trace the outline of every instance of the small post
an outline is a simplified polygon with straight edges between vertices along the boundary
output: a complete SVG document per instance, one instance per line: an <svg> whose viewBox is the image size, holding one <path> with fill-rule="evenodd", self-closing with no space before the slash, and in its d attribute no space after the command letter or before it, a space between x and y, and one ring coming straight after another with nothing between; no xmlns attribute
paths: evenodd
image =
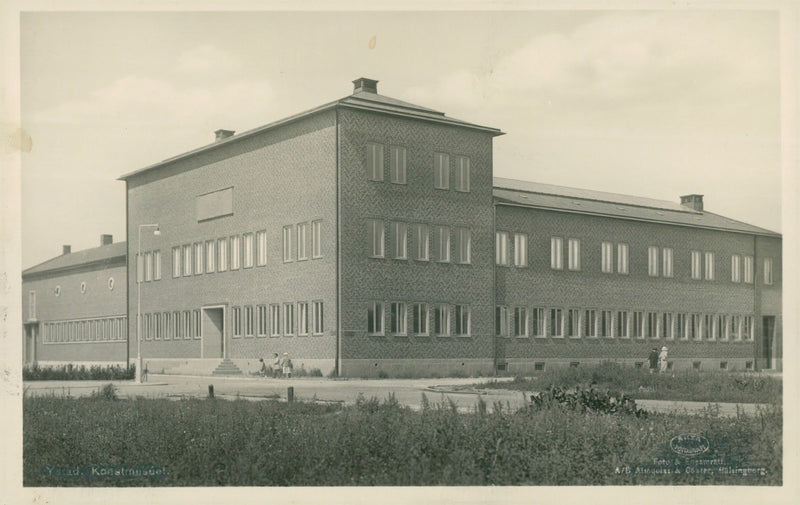
<svg viewBox="0 0 800 505"><path fill-rule="evenodd" d="M290 387L287 388L287 400L290 404L291 403L294 401L294 388L290 386Z"/></svg>
<svg viewBox="0 0 800 505"><path fill-rule="evenodd" d="M214 394L214 388L213 384L209 384L208 387L208 398L212 399L215 397Z"/></svg>

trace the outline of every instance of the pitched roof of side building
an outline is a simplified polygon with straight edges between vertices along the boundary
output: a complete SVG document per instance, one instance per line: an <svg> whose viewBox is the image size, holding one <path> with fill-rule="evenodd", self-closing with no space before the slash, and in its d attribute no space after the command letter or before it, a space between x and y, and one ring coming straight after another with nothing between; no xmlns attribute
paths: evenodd
<svg viewBox="0 0 800 505"><path fill-rule="evenodd" d="M116 264L121 258L123 265L127 254L127 242L118 242L84 250L61 255L31 267L22 272L23 279L40 274L52 273L70 270L85 267L95 266L99 268Z"/></svg>
<svg viewBox="0 0 800 505"><path fill-rule="evenodd" d="M496 177L493 181L493 193L495 201L499 204L535 208L565 212L596 215L701 228L777 237L782 237L779 233L706 211L698 211L674 202L627 195L582 189Z"/></svg>

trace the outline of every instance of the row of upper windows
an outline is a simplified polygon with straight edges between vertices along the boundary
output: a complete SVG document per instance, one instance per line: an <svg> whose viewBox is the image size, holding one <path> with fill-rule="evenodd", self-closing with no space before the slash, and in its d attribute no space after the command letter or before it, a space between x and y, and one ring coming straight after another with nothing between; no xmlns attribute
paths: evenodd
<svg viewBox="0 0 800 505"><path fill-rule="evenodd" d="M190 310L156 313L146 313L141 315L141 337L146 340L172 340L179 341L185 339L197 339L201 338L201 311L198 309Z"/></svg>
<svg viewBox="0 0 800 505"><path fill-rule="evenodd" d="M436 152L433 159L433 185L435 189L449 190L451 186L451 171L453 175L453 190L460 192L470 192L470 157L459 155L453 155L451 164L451 155L447 153ZM384 181L386 165L384 153L385 146L378 143L367 143L366 150L366 159L367 175L369 180L379 182ZM405 147L397 146L389 146L389 182L396 184L407 184L407 151Z"/></svg>
<svg viewBox="0 0 800 505"><path fill-rule="evenodd" d="M625 243L615 243L603 241L601 245L601 273L629 274L629 245ZM667 247L648 246L647 250L648 266L648 275L655 277L661 276L670 278L674 276L673 267L674 249ZM715 252L690 251L690 278L697 280L715 280ZM734 254L731 258L731 282L737 282L753 283L754 275L754 256ZM528 234L513 233L513 264L517 267L528 267ZM496 264L502 266L510 266L510 232L500 231L496 233ZM581 240L576 238L567 238L567 270L581 271ZM564 239L560 237L551 237L550 244L551 269L564 270ZM769 285L774 283L773 258L764 258L764 283Z"/></svg>
<svg viewBox="0 0 800 505"><path fill-rule="evenodd" d="M460 227L450 227L443 225L432 225L417 223L410 223L392 221L388 223L389 233L389 247L388 256L385 249L386 241L386 224L380 220L367 220L369 246L368 253L370 257L377 258L409 259L409 234L411 238L411 251L414 259L420 261L432 261L446 263L451 261L451 236L452 238L452 261L459 264L471 264L471 252L472 236L470 228Z"/></svg>
<svg viewBox="0 0 800 505"><path fill-rule="evenodd" d="M379 336L387 334L404 336L409 334L409 322L411 335L428 336L432 334L438 336L469 336L471 332L471 311L469 305L457 304L453 305L440 303L431 305L419 302L410 303L397 301L386 303L378 301L370 304L367 311L367 334Z"/></svg>
<svg viewBox="0 0 800 505"><path fill-rule="evenodd" d="M272 337L287 336L293 336L322 335L324 331L324 310L322 301L316 301L310 302L303 301L277 304L237 307L233 307L231 313L232 333L234 338L255 336L264 337L268 335Z"/></svg>
<svg viewBox="0 0 800 505"><path fill-rule="evenodd" d="M56 321L43 323L42 333L43 343L47 344L58 343L87 343L121 341L125 341L127 334L127 318L123 316L99 318L80 320Z"/></svg>
<svg viewBox="0 0 800 505"><path fill-rule="evenodd" d="M534 308L497 306L495 320L496 334L501 336L575 338L585 337L674 339L704 341L729 341L753 340L753 315L708 314L643 311L567 308Z"/></svg>

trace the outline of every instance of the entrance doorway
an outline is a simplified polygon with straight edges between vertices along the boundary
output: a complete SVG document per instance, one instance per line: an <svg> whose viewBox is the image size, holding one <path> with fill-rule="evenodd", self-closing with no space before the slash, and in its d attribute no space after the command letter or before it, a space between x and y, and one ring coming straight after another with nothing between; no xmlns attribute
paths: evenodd
<svg viewBox="0 0 800 505"><path fill-rule="evenodd" d="M207 307L203 308L202 332L202 341L201 358L225 358L224 331L224 307L219 307Z"/></svg>
<svg viewBox="0 0 800 505"><path fill-rule="evenodd" d="M762 323L763 340L762 357L764 361L764 365L763 368L768 369L772 369L774 365L773 357L774 347L774 338L775 316L764 316Z"/></svg>

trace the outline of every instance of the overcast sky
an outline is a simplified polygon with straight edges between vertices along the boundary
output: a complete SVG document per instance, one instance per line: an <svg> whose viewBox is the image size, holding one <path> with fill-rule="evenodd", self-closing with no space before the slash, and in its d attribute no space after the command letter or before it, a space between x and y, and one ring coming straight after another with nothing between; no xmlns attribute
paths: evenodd
<svg viewBox="0 0 800 505"><path fill-rule="evenodd" d="M33 150L22 155L22 263L23 269L60 254L62 244L72 244L73 251L98 246L100 233L113 233L116 242L125 239L124 183L115 179L123 174L214 141L212 131L223 127L241 132L352 93L352 80L361 76L378 79L380 93L443 111L449 116L502 129L507 134L495 139L494 175L676 201L681 194L702 193L708 210L780 232L780 56L778 15L769 11L591 11L363 13L23 13L21 20L21 90L23 127L33 138Z"/></svg>

